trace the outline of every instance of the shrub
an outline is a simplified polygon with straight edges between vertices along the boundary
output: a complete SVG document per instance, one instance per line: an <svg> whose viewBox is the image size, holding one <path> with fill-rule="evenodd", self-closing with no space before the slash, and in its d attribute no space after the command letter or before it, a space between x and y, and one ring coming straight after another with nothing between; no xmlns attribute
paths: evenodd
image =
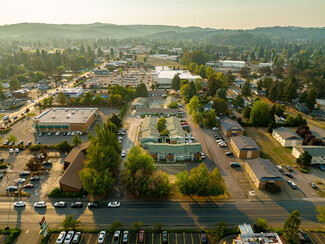
<svg viewBox="0 0 325 244"><path fill-rule="evenodd" d="M117 230L122 228L122 223L120 221L116 220L114 221L113 221L110 227L110 232L115 232Z"/></svg>
<svg viewBox="0 0 325 244"><path fill-rule="evenodd" d="M75 197L80 198L84 196L82 195L86 195L86 193L85 191L77 192L62 192L60 188L59 187L55 187L48 195L48 197L59 198L73 198Z"/></svg>
<svg viewBox="0 0 325 244"><path fill-rule="evenodd" d="M277 193L281 192L281 188L273 183L266 183L265 189L269 192L272 193Z"/></svg>
<svg viewBox="0 0 325 244"><path fill-rule="evenodd" d="M8 165L7 163L0 163L0 169L5 169L9 166Z"/></svg>
<svg viewBox="0 0 325 244"><path fill-rule="evenodd" d="M33 145L30 147L30 151L38 151L42 149L42 145L36 144L37 145Z"/></svg>

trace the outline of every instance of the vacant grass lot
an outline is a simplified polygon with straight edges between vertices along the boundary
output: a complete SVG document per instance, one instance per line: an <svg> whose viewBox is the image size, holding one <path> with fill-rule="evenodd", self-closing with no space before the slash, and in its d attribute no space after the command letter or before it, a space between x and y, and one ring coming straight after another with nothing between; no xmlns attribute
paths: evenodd
<svg viewBox="0 0 325 244"><path fill-rule="evenodd" d="M249 127L245 128L248 136L251 137L257 144L260 148L262 150L261 155L262 158L270 159L270 160L279 165L295 165L295 158L292 156L290 148L285 148L280 145L267 131L266 128L257 128Z"/></svg>

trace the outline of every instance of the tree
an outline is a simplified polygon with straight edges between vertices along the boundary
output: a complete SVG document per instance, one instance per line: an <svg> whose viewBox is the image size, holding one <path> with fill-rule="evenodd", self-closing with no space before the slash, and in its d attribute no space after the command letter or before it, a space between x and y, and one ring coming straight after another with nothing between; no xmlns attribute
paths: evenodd
<svg viewBox="0 0 325 244"><path fill-rule="evenodd" d="M248 77L250 73L250 68L246 67L244 67L240 69L239 72L240 76L244 78L248 78Z"/></svg>
<svg viewBox="0 0 325 244"><path fill-rule="evenodd" d="M218 97L222 99L227 100L227 88L219 88L216 93Z"/></svg>
<svg viewBox="0 0 325 244"><path fill-rule="evenodd" d="M250 118L251 108L247 103L244 109L242 114L245 119L249 120Z"/></svg>
<svg viewBox="0 0 325 244"><path fill-rule="evenodd" d="M216 233L220 239L224 234L225 230L227 227L227 223L224 221L219 221L216 228Z"/></svg>
<svg viewBox="0 0 325 244"><path fill-rule="evenodd" d="M202 116L201 112L197 111L194 111L192 114L192 118L193 122L197 124L201 124L203 121L203 114Z"/></svg>
<svg viewBox="0 0 325 244"><path fill-rule="evenodd" d="M265 127L269 125L269 124L273 119L271 115L270 110L267 104L267 103L260 101L256 101L254 104L250 114L250 119L251 119L254 126L260 126Z"/></svg>
<svg viewBox="0 0 325 244"><path fill-rule="evenodd" d="M158 119L157 124L156 126L158 131L160 132L164 130L165 130L166 126L166 120L163 116L163 118Z"/></svg>
<svg viewBox="0 0 325 244"><path fill-rule="evenodd" d="M216 167L210 174L208 171L206 166L203 162L199 167L193 168L190 172L190 174L185 170L181 172L176 176L177 180L176 179L176 184L179 190L184 194L188 195L207 196L218 196L223 194L225 190L224 189L223 182L222 178L218 169Z"/></svg>
<svg viewBox="0 0 325 244"><path fill-rule="evenodd" d="M198 96L194 96L189 102L186 106L188 110L188 114L192 114L197 111L200 111L201 109L201 105L199 99L199 97Z"/></svg>
<svg viewBox="0 0 325 244"><path fill-rule="evenodd" d="M251 88L250 83L247 79L246 82L245 82L241 91L242 95L246 97L252 96L251 95Z"/></svg>
<svg viewBox="0 0 325 244"><path fill-rule="evenodd" d="M171 82L171 88L175 90L180 90L180 84L181 80L178 72L177 74L175 74Z"/></svg>
<svg viewBox="0 0 325 244"><path fill-rule="evenodd" d="M317 206L316 210L318 214L317 213L317 218L319 222L325 225L325 208L322 206Z"/></svg>
<svg viewBox="0 0 325 244"><path fill-rule="evenodd" d="M118 115L114 113L109 117L109 121L115 125L118 129L122 127L122 121L119 116L120 115Z"/></svg>
<svg viewBox="0 0 325 244"><path fill-rule="evenodd" d="M162 228L162 224L161 224L156 221L155 221L153 226L156 233L157 232L161 232Z"/></svg>
<svg viewBox="0 0 325 244"><path fill-rule="evenodd" d="M114 231L118 230L122 228L122 223L120 221L116 220L112 222L110 228L110 232L116 232Z"/></svg>
<svg viewBox="0 0 325 244"><path fill-rule="evenodd" d="M80 145L82 143L81 140L77 134L76 134L73 136L72 143L75 147L76 146Z"/></svg>
<svg viewBox="0 0 325 244"><path fill-rule="evenodd" d="M16 142L17 140L16 136L15 136L12 134L10 134L7 138L8 141L11 142Z"/></svg>
<svg viewBox="0 0 325 244"><path fill-rule="evenodd" d="M233 101L233 105L236 107L244 107L245 100L241 97L243 96L237 95L235 99Z"/></svg>
<svg viewBox="0 0 325 244"><path fill-rule="evenodd" d="M316 101L318 93L317 89L313 87L309 89L307 95L307 100L306 105L310 112L311 111L314 109L314 108Z"/></svg>
<svg viewBox="0 0 325 244"><path fill-rule="evenodd" d="M306 151L302 153L296 160L297 164L302 165L307 167L310 166L312 160L312 156Z"/></svg>
<svg viewBox="0 0 325 244"><path fill-rule="evenodd" d="M27 169L31 171L37 171L41 169L42 167L42 161L40 160L36 157L31 157L33 158L30 158L26 164Z"/></svg>
<svg viewBox="0 0 325 244"><path fill-rule="evenodd" d="M148 97L148 91L146 86L142 81L137 87L134 94L135 97Z"/></svg>
<svg viewBox="0 0 325 244"><path fill-rule="evenodd" d="M77 229L81 222L82 221L75 220L73 217L73 215L68 215L63 221L61 225L62 226L64 230L73 230Z"/></svg>
<svg viewBox="0 0 325 244"><path fill-rule="evenodd" d="M185 85L181 87L181 94L186 104L191 100L191 98L195 96L196 94L196 90L195 85L193 81L189 82L191 83Z"/></svg>
<svg viewBox="0 0 325 244"><path fill-rule="evenodd" d="M254 226L254 231L257 233L266 232L268 228L267 220L266 219L258 218L255 223Z"/></svg>
<svg viewBox="0 0 325 244"><path fill-rule="evenodd" d="M300 213L298 210L294 210L296 211L291 212L288 218L286 219L283 227L285 236L287 241L291 243L297 238L297 234L299 231L299 227L301 223L301 220L299 219Z"/></svg>
<svg viewBox="0 0 325 244"><path fill-rule="evenodd" d="M176 102L172 102L168 104L168 108L178 108L178 103Z"/></svg>
<svg viewBox="0 0 325 244"><path fill-rule="evenodd" d="M226 113L228 109L228 105L227 101L226 101L223 99L221 99L217 97L215 97L215 99L213 101L212 108L215 110L216 114L224 114Z"/></svg>
<svg viewBox="0 0 325 244"><path fill-rule="evenodd" d="M62 92L59 92L57 97L57 101L62 105L65 105L67 103L67 99L66 95Z"/></svg>
<svg viewBox="0 0 325 244"><path fill-rule="evenodd" d="M62 151L68 151L73 147L67 142L69 141L65 140L62 142L57 144L57 148Z"/></svg>
<svg viewBox="0 0 325 244"><path fill-rule="evenodd" d="M37 82L45 78L45 73L40 71L36 71L38 72L35 72L34 77L34 81Z"/></svg>
<svg viewBox="0 0 325 244"><path fill-rule="evenodd" d="M14 78L10 80L9 85L9 90L11 91L15 91L21 88L21 86L19 82L16 78Z"/></svg>
<svg viewBox="0 0 325 244"><path fill-rule="evenodd" d="M209 110L211 111L206 111L205 114L204 125L207 127L212 127L216 126L217 122L215 110L213 109Z"/></svg>
<svg viewBox="0 0 325 244"><path fill-rule="evenodd" d="M143 224L141 220L138 222L134 222L131 224L131 228L137 231L138 233L141 228L142 228Z"/></svg>

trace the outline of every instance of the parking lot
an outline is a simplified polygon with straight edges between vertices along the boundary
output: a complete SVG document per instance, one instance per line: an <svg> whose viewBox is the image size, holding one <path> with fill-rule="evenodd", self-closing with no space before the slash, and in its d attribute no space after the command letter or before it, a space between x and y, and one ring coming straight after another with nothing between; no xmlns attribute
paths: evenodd
<svg viewBox="0 0 325 244"><path fill-rule="evenodd" d="M199 233L190 233L180 232L178 233L168 233L168 239L170 244L201 244ZM82 233L82 235L80 243L83 244L93 244L97 243L98 233ZM161 244L161 233L146 233L145 236L145 242L143 243L154 244ZM129 243L138 243L138 233L130 233L129 240L128 244ZM107 233L106 236L104 244L105 243L109 244L113 243L113 237L114 233ZM50 238L49 244L53 244L57 241L56 240L59 235L59 233L53 233ZM120 239L120 243L122 243L121 241Z"/></svg>
<svg viewBox="0 0 325 244"><path fill-rule="evenodd" d="M309 232L308 231L306 232L310 239L311 239L312 243L317 244L325 244L325 233Z"/></svg>

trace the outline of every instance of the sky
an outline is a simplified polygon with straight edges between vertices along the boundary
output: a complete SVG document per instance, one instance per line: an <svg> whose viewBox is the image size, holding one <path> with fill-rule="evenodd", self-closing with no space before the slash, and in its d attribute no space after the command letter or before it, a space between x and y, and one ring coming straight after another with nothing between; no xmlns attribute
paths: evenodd
<svg viewBox="0 0 325 244"><path fill-rule="evenodd" d="M84 24L98 22L126 25L130 24L171 25L176 25L185 27L190 26L231 29L249 29L257 27L276 26L325 27L325 0L166 0L162 1L154 0L0 0L0 25L28 22L33 22L59 24Z"/></svg>

